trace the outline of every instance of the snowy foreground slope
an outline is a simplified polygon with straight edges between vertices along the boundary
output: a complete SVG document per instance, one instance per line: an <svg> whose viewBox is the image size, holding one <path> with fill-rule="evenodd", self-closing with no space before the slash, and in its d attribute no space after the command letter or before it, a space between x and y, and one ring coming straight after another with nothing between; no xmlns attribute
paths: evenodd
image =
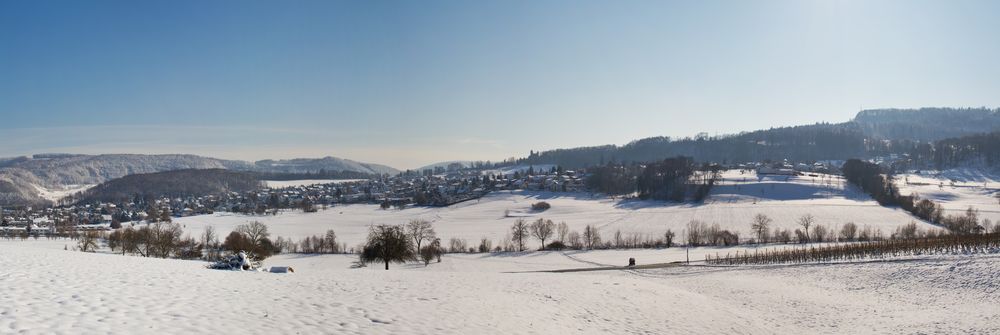
<svg viewBox="0 0 1000 335"><path fill-rule="evenodd" d="M268 225L273 237L281 236L297 241L303 237L322 234L329 229L335 230L339 240L353 247L362 242L371 224L402 224L417 218L432 221L439 237L445 242L452 238L465 239L472 246L484 237L493 241L495 245L503 239L516 219L532 221L540 218L566 223L573 230L581 233L586 225L597 227L606 241L619 229L626 237L632 234L655 238L662 236L668 228L680 235L690 221L698 220L740 233L745 238L750 237L750 226L755 214L765 214L774 219L772 226L793 230L799 227L796 220L807 213L813 215L817 223L835 231L843 224L853 221L860 229L866 226L882 231L887 237L899 226L916 220L923 229L937 229L932 225L922 222L901 209L883 207L837 177L822 175L818 177L759 176L729 171L724 176L724 181L714 188L709 198L702 204L650 201L626 201L582 193L508 191L492 193L483 198L443 208L429 207L413 207L401 210L382 210L376 205L353 205L339 206L313 213L290 211L274 216L249 216L227 213L174 219L195 237L207 226L213 226L223 237L236 226L252 220L260 221ZM552 208L543 212L531 211L531 204L540 201L551 203ZM528 247L537 248L537 241L531 241Z"/></svg>
<svg viewBox="0 0 1000 335"><path fill-rule="evenodd" d="M155 259L59 250L62 242L34 241L0 241L0 286L0 333L114 333L125 334L150 333L413 334L471 334L494 333L541 334L602 333L645 334L700 333L768 334L779 333L910 333L987 334L1000 332L1000 256L939 256L875 263L728 268L697 266L651 270L566 273L510 273L525 271L580 267L611 262L619 265L630 254L641 260L656 261L677 257L682 250L597 251L593 252L540 252L517 255L446 255L441 264L394 266L389 272L374 267L350 269L354 257L335 255L320 256L282 255L269 259L266 264L294 266L296 274L281 274L206 270L203 262Z"/></svg>

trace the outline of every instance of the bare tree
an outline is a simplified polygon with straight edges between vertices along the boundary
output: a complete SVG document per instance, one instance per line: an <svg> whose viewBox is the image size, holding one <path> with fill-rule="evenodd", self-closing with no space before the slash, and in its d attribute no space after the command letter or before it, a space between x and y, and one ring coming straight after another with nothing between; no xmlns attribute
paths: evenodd
<svg viewBox="0 0 1000 335"><path fill-rule="evenodd" d="M407 233L414 241L416 249L420 250L423 240L433 240L436 235L431 223L428 221L420 219L414 219L407 223L406 228Z"/></svg>
<svg viewBox="0 0 1000 335"><path fill-rule="evenodd" d="M97 240L100 235L96 232L92 231L88 231L80 236L78 243L79 251L88 252L92 252L96 250L97 246Z"/></svg>
<svg viewBox="0 0 1000 335"><path fill-rule="evenodd" d="M751 228L757 237L759 243L767 243L769 230L769 225L773 220L767 216L763 214L757 214L754 218L752 223Z"/></svg>
<svg viewBox="0 0 1000 335"><path fill-rule="evenodd" d="M336 233L331 229L326 232L324 240L324 243L329 253L336 253L340 252L338 246Z"/></svg>
<svg viewBox="0 0 1000 335"><path fill-rule="evenodd" d="M854 241L856 235L857 229L857 225L852 222L848 222L842 226L840 233L841 238L846 241Z"/></svg>
<svg viewBox="0 0 1000 335"><path fill-rule="evenodd" d="M207 246L208 246L218 241L218 238L213 225L207 225L202 235L202 243Z"/></svg>
<svg viewBox="0 0 1000 335"><path fill-rule="evenodd" d="M555 228L555 224L550 220L544 220L540 218L530 225L530 230L532 235L536 238L540 240L541 244L541 249L545 250L545 241L553 235Z"/></svg>
<svg viewBox="0 0 1000 335"><path fill-rule="evenodd" d="M436 256L440 263L440 254L441 252L438 247L438 244L432 243L420 249L419 255L425 266L426 267Z"/></svg>
<svg viewBox="0 0 1000 335"><path fill-rule="evenodd" d="M558 238L560 242L566 243L566 237L567 239L569 233L569 229L568 225L564 222L560 222L557 228Z"/></svg>
<svg viewBox="0 0 1000 335"><path fill-rule="evenodd" d="M809 242L809 229L815 221L814 217L810 214L806 214L798 219L798 224L803 227L804 231L804 235L807 240L799 242Z"/></svg>
<svg viewBox="0 0 1000 335"><path fill-rule="evenodd" d="M527 223L522 219L517 219L514 224L511 228L511 233L513 241L518 245L518 251L524 251L525 240L528 236L529 232L529 228Z"/></svg>
<svg viewBox="0 0 1000 335"><path fill-rule="evenodd" d="M690 246L699 246L703 244L705 239L709 236L707 223L701 221L695 220L691 220L687 225L687 244Z"/></svg>
<svg viewBox="0 0 1000 335"><path fill-rule="evenodd" d="M669 229L665 233L664 237L664 241L666 245L667 249L673 246L673 242L675 235L675 233Z"/></svg>
<svg viewBox="0 0 1000 335"><path fill-rule="evenodd" d="M598 228L594 227L588 224L584 229L583 236L584 243L588 249L593 249L601 244L601 240L600 234Z"/></svg>
<svg viewBox="0 0 1000 335"><path fill-rule="evenodd" d="M265 239L269 238L270 235L268 231L268 227L264 224L258 221L252 221L247 224L237 226L235 231L245 234L248 239L255 245L259 245Z"/></svg>
<svg viewBox="0 0 1000 335"><path fill-rule="evenodd" d="M567 241L570 248L578 250L582 248L584 244L581 240L581 237L579 233L575 231L571 231L568 235L567 237L568 241Z"/></svg>
<svg viewBox="0 0 1000 335"><path fill-rule="evenodd" d="M414 259L414 249L410 238L407 234L403 226L383 225L379 225L371 227L366 245L364 247L360 258L365 263L384 262L385 266L385 270L389 270L389 262L402 263Z"/></svg>

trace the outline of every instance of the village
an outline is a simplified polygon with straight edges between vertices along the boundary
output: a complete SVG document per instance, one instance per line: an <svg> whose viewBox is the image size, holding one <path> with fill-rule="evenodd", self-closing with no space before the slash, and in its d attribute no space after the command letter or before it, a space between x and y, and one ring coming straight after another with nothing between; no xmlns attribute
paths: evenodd
<svg viewBox="0 0 1000 335"><path fill-rule="evenodd" d="M382 209L399 209L414 206L442 207L480 198L491 192L517 190L559 192L595 192L586 185L591 174L584 170L566 170L554 165L532 166L519 166L501 169L467 168L458 163L419 171L408 170L393 176L383 176L360 180L329 180L317 183L285 186L280 183L244 193L235 192L213 195L145 199L138 197L129 201L67 204L58 206L3 208L0 217L0 237L32 237L57 236L83 231L110 230L139 223L168 222L175 218L226 212L253 215L276 215L283 210L300 210L307 213L346 204L379 204ZM758 175L794 175L808 173L839 173L839 162L790 163L783 161L722 165L721 169L755 170Z"/></svg>

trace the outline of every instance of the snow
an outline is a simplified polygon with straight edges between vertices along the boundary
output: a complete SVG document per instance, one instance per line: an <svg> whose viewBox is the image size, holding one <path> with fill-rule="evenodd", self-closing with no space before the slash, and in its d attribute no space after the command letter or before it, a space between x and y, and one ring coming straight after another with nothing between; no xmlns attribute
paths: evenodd
<svg viewBox="0 0 1000 335"><path fill-rule="evenodd" d="M33 185L36 189L40 197L53 202L57 202L66 197L76 193L85 191L97 185L95 184L91 184L89 185L69 185L52 188L45 187L37 185Z"/></svg>
<svg viewBox="0 0 1000 335"><path fill-rule="evenodd" d="M279 188L295 187L316 185L323 184L336 184L362 181L365 179L307 179L303 180L274 181L264 181L267 187L276 189Z"/></svg>
<svg viewBox="0 0 1000 335"><path fill-rule="evenodd" d="M921 199L928 199L940 204L949 215L962 215L970 206L979 211L980 219L989 219L994 222L1000 221L1000 203L996 197L1000 192L1000 178L992 174L983 172L979 170L961 169L953 169L942 171L923 171L923 173L913 173L897 175L895 179L896 184L902 194L907 195L915 192Z"/></svg>
<svg viewBox="0 0 1000 335"><path fill-rule="evenodd" d="M446 244L449 238L465 239L473 247L484 237L498 244L505 236L516 219L532 221L541 218L566 223L573 231L582 232L586 225L596 226L606 241L619 229L625 236L637 234L654 238L662 236L668 228L680 237L690 220L699 220L741 233L744 238L749 237L751 221L759 212L775 219L771 226L792 229L799 228L795 220L806 214L814 215L816 223L834 229L847 222L854 222L861 228L868 226L889 235L900 225L915 221L925 229L937 229L932 225L924 223L901 209L882 207L862 193L831 176L803 177L741 175L737 172L726 172L724 180L703 204L611 199L603 196L579 193L516 191L494 192L478 200L465 202L448 207L412 207L401 210L381 210L378 205L341 205L314 213L286 211L274 216L250 216L228 213L174 219L192 234L200 234L206 226L212 225L223 236L236 226L256 219L268 225L273 237L280 236L297 240L333 229L341 241L352 247L362 242L372 224L402 224L417 218L431 221L438 235ZM551 209L539 212L530 210L530 204L544 200L552 205ZM539 242L532 240L528 247L537 248Z"/></svg>
<svg viewBox="0 0 1000 335"><path fill-rule="evenodd" d="M207 270L204 262L156 259L60 250L66 241L4 241L0 241L0 264L9 271L0 276L0 286L10 288L0 293L0 332L72 334L83 333L309 333L367 334L574 333L588 334L733 333L758 334L789 333L1000 333L1000 283L1000 256L936 256L884 262L747 267L690 266L648 270L559 273L523 272L592 266L592 260L618 260L632 251L553 252L444 255L442 263L394 265L386 272L377 265L352 270L353 255L278 255L265 261L265 266L292 266L296 273L284 274ZM637 250L639 261L658 252L676 251Z"/></svg>

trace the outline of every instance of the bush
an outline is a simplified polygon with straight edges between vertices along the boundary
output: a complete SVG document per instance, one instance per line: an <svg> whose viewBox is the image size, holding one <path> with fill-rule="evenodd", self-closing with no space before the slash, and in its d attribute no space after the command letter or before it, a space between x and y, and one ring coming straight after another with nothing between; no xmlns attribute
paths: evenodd
<svg viewBox="0 0 1000 335"><path fill-rule="evenodd" d="M549 203L542 201L543 202L538 202L531 205L531 208L536 211L543 211L547 210L551 208L551 206Z"/></svg>
<svg viewBox="0 0 1000 335"><path fill-rule="evenodd" d="M567 248L567 246L561 241L556 241L549 243L545 248L548 250L562 250Z"/></svg>
<svg viewBox="0 0 1000 335"><path fill-rule="evenodd" d="M432 245L425 246L421 248L419 256L426 266L436 257L440 257L441 252L438 247L432 244Z"/></svg>
<svg viewBox="0 0 1000 335"><path fill-rule="evenodd" d="M484 237L484 238L481 239L481 242L478 248L478 252L483 253L487 253L488 251L489 253L492 248L492 241Z"/></svg>

